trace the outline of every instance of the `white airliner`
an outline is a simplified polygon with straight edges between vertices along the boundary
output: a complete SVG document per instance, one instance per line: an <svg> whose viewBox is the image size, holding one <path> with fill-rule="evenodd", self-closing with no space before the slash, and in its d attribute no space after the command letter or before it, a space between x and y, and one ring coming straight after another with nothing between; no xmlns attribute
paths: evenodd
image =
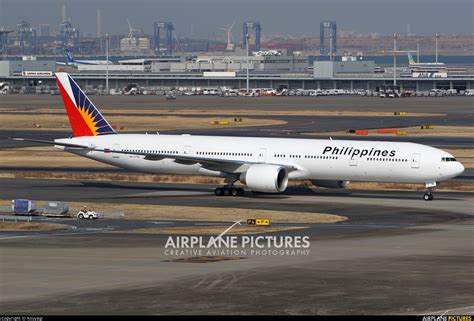
<svg viewBox="0 0 474 321"><path fill-rule="evenodd" d="M236 181L243 183L249 191L276 193L284 192L290 179L296 180L309 179L317 186L331 188L344 188L351 181L397 182L426 184L425 200L433 200L432 190L438 182L453 178L464 171L463 165L447 152L431 147L419 144L402 142L275 138L181 135L137 134L118 134L107 121L70 76L66 73L56 73L56 78L70 122L74 137L47 141L16 138L22 140L50 144L68 152L133 171L157 174L202 175L225 178L226 186L215 188L215 195L236 196L243 195L244 189L233 187Z"/></svg>
<svg viewBox="0 0 474 321"><path fill-rule="evenodd" d="M56 62L56 64L66 66L72 66L76 67L79 65L109 65L114 64L110 61L106 60L76 60L73 56L72 52L68 49L64 49L64 55L66 59L65 63L60 62Z"/></svg>

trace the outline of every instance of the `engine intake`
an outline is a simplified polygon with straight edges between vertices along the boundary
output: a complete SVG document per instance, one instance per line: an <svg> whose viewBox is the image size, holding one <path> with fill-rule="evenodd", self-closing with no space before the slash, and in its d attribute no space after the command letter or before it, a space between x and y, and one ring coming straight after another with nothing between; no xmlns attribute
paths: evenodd
<svg viewBox="0 0 474 321"><path fill-rule="evenodd" d="M345 188L349 185L350 181L332 180L311 180L312 184L319 187L328 188Z"/></svg>
<svg viewBox="0 0 474 321"><path fill-rule="evenodd" d="M240 175L240 181L247 186L250 190L258 192L272 193L283 192L287 188L288 182L288 172L285 167L275 165L259 164L255 164L250 166L247 171Z"/></svg>

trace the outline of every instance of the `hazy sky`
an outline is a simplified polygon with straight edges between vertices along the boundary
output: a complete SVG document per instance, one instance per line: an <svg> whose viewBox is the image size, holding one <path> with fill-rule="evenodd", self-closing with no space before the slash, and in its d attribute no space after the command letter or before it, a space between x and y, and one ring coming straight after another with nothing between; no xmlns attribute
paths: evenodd
<svg viewBox="0 0 474 321"><path fill-rule="evenodd" d="M75 26L83 32L97 33L97 9L101 8L102 32L124 34L128 32L127 17L134 28L142 29L151 35L154 21L172 21L178 35L188 36L193 32L195 36L224 39L224 32L221 28L235 21L233 32L234 37L240 40L242 31L242 21L255 20L262 22L262 36L285 34L297 36L304 35L314 35L319 33L319 22L323 20L336 20L339 29L361 32L375 32L383 34L399 33L406 34L408 23L412 33L430 35L435 33L446 34L473 34L474 0L286 0L131 0L124 1L99 0L0 0L0 26L15 25L18 21L25 20L34 25L45 23L50 24L54 30L61 21L61 4L66 3L67 15Z"/></svg>

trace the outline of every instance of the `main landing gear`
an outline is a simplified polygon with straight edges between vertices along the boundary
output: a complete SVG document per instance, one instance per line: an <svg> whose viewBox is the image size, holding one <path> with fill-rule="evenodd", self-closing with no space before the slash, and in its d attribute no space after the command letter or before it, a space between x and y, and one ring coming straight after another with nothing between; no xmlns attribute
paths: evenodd
<svg viewBox="0 0 474 321"><path fill-rule="evenodd" d="M244 189L242 188L238 188L231 186L226 186L222 187L219 187L214 190L216 196L243 196L244 194Z"/></svg>
<svg viewBox="0 0 474 321"><path fill-rule="evenodd" d="M432 195L433 190L436 185L436 182L429 182L431 183L426 183L426 188L427 188L425 193L423 197L424 200L426 201L430 201L434 199L433 194Z"/></svg>
<svg viewBox="0 0 474 321"><path fill-rule="evenodd" d="M234 174L229 174L229 175L225 177L225 183L226 185L222 187L217 187L215 190L215 195L218 196L243 196L244 194L244 189L242 188L238 188L234 187L234 183L238 180L238 176Z"/></svg>

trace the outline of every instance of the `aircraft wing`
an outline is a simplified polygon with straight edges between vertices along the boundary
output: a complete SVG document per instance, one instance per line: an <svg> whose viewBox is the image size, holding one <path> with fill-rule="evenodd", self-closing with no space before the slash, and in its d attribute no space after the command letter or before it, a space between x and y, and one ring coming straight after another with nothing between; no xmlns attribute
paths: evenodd
<svg viewBox="0 0 474 321"><path fill-rule="evenodd" d="M25 141L45 144L61 146L74 149L86 149L91 151L120 154L145 156L145 159L152 161L157 161L165 159L172 159L177 163L187 165L200 164L205 168L211 170L217 170L229 172L239 172L242 167L247 167L253 164L261 164L261 163L252 161L222 158L213 158L198 156L182 155L158 153L152 152L118 151L106 148L104 149L91 146L76 144L41 140L18 138L13 138L13 140L21 141ZM284 166L289 171L297 170L297 167L279 164L272 164L275 165Z"/></svg>
<svg viewBox="0 0 474 321"><path fill-rule="evenodd" d="M105 153L128 154L145 156L145 159L153 161L157 161L165 159L173 159L177 163L187 165L199 164L203 167L210 170L218 170L228 172L240 172L240 168L244 167L245 168L253 164L262 164L258 162L234 159L220 158L212 158L201 156L180 155L172 154L155 153L124 151L117 151L109 149L104 149L92 148L93 151L101 151ZM293 166L274 164L275 165L286 167L288 171L298 170Z"/></svg>

